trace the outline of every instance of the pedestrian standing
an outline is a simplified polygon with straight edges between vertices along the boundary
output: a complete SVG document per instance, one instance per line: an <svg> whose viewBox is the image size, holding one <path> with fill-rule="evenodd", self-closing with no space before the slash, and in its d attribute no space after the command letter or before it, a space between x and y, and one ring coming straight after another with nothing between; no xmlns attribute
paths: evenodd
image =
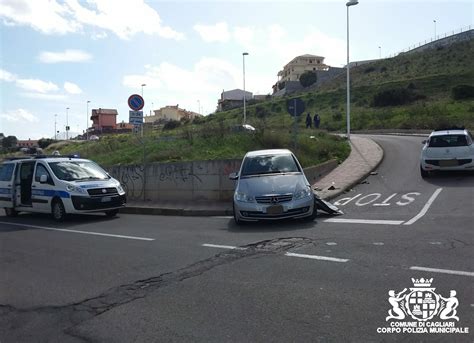
<svg viewBox="0 0 474 343"><path fill-rule="evenodd" d="M311 128L312 126L312 122L310 113L308 111L306 118L306 128Z"/></svg>
<svg viewBox="0 0 474 343"><path fill-rule="evenodd" d="M317 129L319 129L320 123L320 116L317 114L315 114L314 117L314 127Z"/></svg>

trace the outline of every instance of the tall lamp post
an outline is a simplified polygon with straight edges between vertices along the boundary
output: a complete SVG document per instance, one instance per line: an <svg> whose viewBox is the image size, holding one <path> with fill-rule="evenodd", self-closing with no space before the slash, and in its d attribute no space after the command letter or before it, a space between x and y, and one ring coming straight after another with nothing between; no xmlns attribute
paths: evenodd
<svg viewBox="0 0 474 343"><path fill-rule="evenodd" d="M201 114L201 109L200 100L197 100L198 106L198 114Z"/></svg>
<svg viewBox="0 0 474 343"><path fill-rule="evenodd" d="M57 140L57 114L53 115L55 116L54 129L55 130L54 139Z"/></svg>
<svg viewBox="0 0 474 343"><path fill-rule="evenodd" d="M381 46L378 46L379 50L379 59L381 59Z"/></svg>
<svg viewBox="0 0 474 343"><path fill-rule="evenodd" d="M346 3L347 11L347 62L346 66L347 74L347 110L346 114L347 130L347 139L350 140L350 75L349 54L349 7L358 4L358 0L351 0Z"/></svg>
<svg viewBox="0 0 474 343"><path fill-rule="evenodd" d="M68 118L68 112L70 108L68 106L66 109L66 140L68 140L69 139L68 134L69 129Z"/></svg>
<svg viewBox="0 0 474 343"><path fill-rule="evenodd" d="M246 97L245 78L245 56L249 55L248 54L247 52L243 52L242 54L243 58L243 88L244 92L243 105L243 111L244 109L243 116L243 124L246 124Z"/></svg>
<svg viewBox="0 0 474 343"><path fill-rule="evenodd" d="M436 40L436 33L437 35L436 29L436 25L437 21L435 20L433 20L434 26L434 40Z"/></svg>
<svg viewBox="0 0 474 343"><path fill-rule="evenodd" d="M88 141L89 138L88 133L89 118L88 115L89 107L89 103L92 101L87 100L86 105L86 140Z"/></svg>

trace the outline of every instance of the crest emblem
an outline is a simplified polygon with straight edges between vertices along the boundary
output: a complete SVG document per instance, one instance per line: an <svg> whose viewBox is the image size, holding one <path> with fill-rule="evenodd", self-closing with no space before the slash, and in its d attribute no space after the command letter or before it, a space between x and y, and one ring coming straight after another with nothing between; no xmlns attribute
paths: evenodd
<svg viewBox="0 0 474 343"><path fill-rule="evenodd" d="M108 192L107 191L106 189L102 189L102 193L104 194Z"/></svg>
<svg viewBox="0 0 474 343"><path fill-rule="evenodd" d="M456 291L450 290L450 297L445 298L434 292L435 288L430 287L433 279L416 279L412 278L413 287L408 292L406 288L396 294L394 290L389 290L389 302L392 307L388 312L389 316L387 316L386 321L393 319L403 320L407 315L418 321L426 321L430 320L436 316L443 320L450 319L460 320L456 315L459 302L456 297Z"/></svg>

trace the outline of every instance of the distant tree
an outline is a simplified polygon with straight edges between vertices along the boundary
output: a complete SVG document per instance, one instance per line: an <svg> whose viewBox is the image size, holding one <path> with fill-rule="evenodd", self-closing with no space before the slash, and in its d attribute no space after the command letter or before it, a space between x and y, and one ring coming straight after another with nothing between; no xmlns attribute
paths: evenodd
<svg viewBox="0 0 474 343"><path fill-rule="evenodd" d="M4 138L3 137L2 143L2 147L8 149L16 147L17 141L18 141L16 137L14 136L8 136Z"/></svg>
<svg viewBox="0 0 474 343"><path fill-rule="evenodd" d="M299 80L301 85L306 88L314 84L317 80L317 76L316 72L312 71L306 71L301 75Z"/></svg>
<svg viewBox="0 0 474 343"><path fill-rule="evenodd" d="M57 142L56 140L47 138L41 138L38 142L38 144L40 148L44 149L50 145L51 144Z"/></svg>
<svg viewBox="0 0 474 343"><path fill-rule="evenodd" d="M170 120L164 125L163 130L171 130L176 128L180 126L182 122L174 120Z"/></svg>

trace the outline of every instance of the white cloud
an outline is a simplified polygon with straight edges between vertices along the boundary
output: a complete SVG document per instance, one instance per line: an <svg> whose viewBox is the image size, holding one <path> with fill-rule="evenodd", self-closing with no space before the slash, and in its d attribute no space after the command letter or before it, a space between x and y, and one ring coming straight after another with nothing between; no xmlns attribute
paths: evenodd
<svg viewBox="0 0 474 343"><path fill-rule="evenodd" d="M0 118L2 118L9 122L16 122L20 121L24 122L28 122L32 123L39 122L39 119L34 115L27 111L27 110L19 108L20 109L8 111L7 112L0 115Z"/></svg>
<svg viewBox="0 0 474 343"><path fill-rule="evenodd" d="M91 35L91 38L94 40L98 40L107 38L108 36L106 32L102 32L100 33L95 33Z"/></svg>
<svg viewBox="0 0 474 343"><path fill-rule="evenodd" d="M46 34L65 34L83 31L86 26L110 31L123 39L128 39L135 34L139 33L154 34L164 38L179 40L184 39L184 35L163 24L159 14L143 0L116 1L112 0L89 0L85 1L71 0L65 0L60 3L56 0L0 0L0 17L5 25L15 25L30 26L34 29Z"/></svg>
<svg viewBox="0 0 474 343"><path fill-rule="evenodd" d="M254 29L253 29L249 27L235 27L233 30L233 36L236 41L241 45L245 47L249 47L253 41L255 36L255 34Z"/></svg>
<svg viewBox="0 0 474 343"><path fill-rule="evenodd" d="M54 94L40 93L28 92L24 92L19 94L22 96L28 98L41 100L62 101L68 98L67 97L67 96L63 94Z"/></svg>
<svg viewBox="0 0 474 343"><path fill-rule="evenodd" d="M0 69L0 81L4 81L9 82L15 81L17 77L13 74L3 69Z"/></svg>
<svg viewBox="0 0 474 343"><path fill-rule="evenodd" d="M46 63L51 63L72 62L86 62L92 59L92 55L86 52L81 50L76 50L68 49L62 52L56 52L44 51L39 54L38 58L41 62Z"/></svg>
<svg viewBox="0 0 474 343"><path fill-rule="evenodd" d="M105 30L109 30L122 39L128 39L133 35L141 32L147 34L156 34L163 38L179 40L184 39L184 35L167 26L162 26L162 21L158 13L151 7L142 0L119 1L107 0L92 0L80 3L78 0L66 0L65 3L72 12L75 19L82 24L100 28Z"/></svg>
<svg viewBox="0 0 474 343"><path fill-rule="evenodd" d="M0 17L4 19L4 23L8 25L15 25L30 26L36 30L46 34L64 34L78 31L82 26L78 23L70 18L71 11L64 4L60 4L55 0L36 0L32 1L20 0L1 0L0 5Z"/></svg>
<svg viewBox="0 0 474 343"><path fill-rule="evenodd" d="M229 32L227 23L223 22L219 22L214 25L205 25L197 24L193 26L194 30L198 32L202 39L206 42L228 42L231 36Z"/></svg>
<svg viewBox="0 0 474 343"><path fill-rule="evenodd" d="M16 80L16 85L21 88L28 91L32 91L42 93L46 93L51 91L55 91L59 90L58 86L55 84L51 82L47 82L37 79L20 79Z"/></svg>
<svg viewBox="0 0 474 343"><path fill-rule="evenodd" d="M81 88L77 85L73 83L69 82L65 82L64 84L64 88L67 93L72 94L81 94L82 92Z"/></svg>

